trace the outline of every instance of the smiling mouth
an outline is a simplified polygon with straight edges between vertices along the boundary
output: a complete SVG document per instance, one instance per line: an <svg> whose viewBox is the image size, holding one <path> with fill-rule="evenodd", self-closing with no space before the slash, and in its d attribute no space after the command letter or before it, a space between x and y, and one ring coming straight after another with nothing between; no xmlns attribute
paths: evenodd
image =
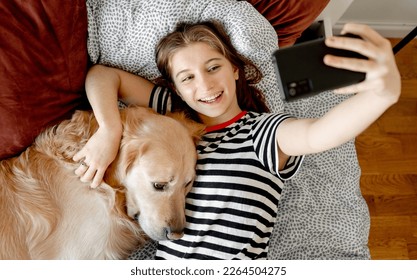
<svg viewBox="0 0 417 280"><path fill-rule="evenodd" d="M199 99L198 101L206 103L211 103L215 102L218 98L222 96L223 92L220 92L216 94L211 96Z"/></svg>

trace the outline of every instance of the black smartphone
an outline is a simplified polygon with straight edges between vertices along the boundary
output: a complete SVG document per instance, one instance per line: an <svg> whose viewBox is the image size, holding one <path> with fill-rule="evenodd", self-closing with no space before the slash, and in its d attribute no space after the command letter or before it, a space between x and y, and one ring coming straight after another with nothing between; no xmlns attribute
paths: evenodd
<svg viewBox="0 0 417 280"><path fill-rule="evenodd" d="M272 58L274 63L281 94L281 98L290 101L295 99L308 97L325 91L339 88L358 83L364 80L366 75L365 73L331 67L324 64L323 59L326 54L330 54L345 57L351 57L365 59L367 58L355 52L327 47L324 42L325 38L320 38L277 50L273 54ZM354 35L342 35L345 36L360 38Z"/></svg>

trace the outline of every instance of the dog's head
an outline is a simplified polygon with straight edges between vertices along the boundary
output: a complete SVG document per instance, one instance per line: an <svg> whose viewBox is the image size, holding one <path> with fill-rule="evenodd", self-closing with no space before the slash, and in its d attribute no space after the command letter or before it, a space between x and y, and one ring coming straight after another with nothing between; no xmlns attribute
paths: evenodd
<svg viewBox="0 0 417 280"><path fill-rule="evenodd" d="M148 109L140 108L127 108L121 113L124 130L119 155L106 174L114 177L126 190L127 214L138 221L145 233L155 240L176 239L182 237L185 224L185 196L191 189L195 175L195 168L197 157L194 141L202 135L203 127L184 118L174 119L170 117L159 115Z"/></svg>

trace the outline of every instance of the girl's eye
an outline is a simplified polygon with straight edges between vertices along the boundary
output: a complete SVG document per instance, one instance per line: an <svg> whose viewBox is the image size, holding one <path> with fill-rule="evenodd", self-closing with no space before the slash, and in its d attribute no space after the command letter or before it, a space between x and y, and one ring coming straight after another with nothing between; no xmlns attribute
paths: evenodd
<svg viewBox="0 0 417 280"><path fill-rule="evenodd" d="M211 72L216 70L221 66L216 65L214 66L209 67L208 71Z"/></svg>
<svg viewBox="0 0 417 280"><path fill-rule="evenodd" d="M194 77L190 76L187 76L183 78L182 77L181 82L186 82L192 79Z"/></svg>

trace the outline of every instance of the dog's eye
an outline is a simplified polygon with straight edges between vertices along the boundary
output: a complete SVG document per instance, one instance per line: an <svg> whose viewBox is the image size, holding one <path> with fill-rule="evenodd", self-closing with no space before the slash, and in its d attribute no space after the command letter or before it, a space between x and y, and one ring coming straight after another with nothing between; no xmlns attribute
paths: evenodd
<svg viewBox="0 0 417 280"><path fill-rule="evenodd" d="M167 188L167 183L163 182L154 182L153 185L156 190L161 191L165 190L166 186Z"/></svg>

